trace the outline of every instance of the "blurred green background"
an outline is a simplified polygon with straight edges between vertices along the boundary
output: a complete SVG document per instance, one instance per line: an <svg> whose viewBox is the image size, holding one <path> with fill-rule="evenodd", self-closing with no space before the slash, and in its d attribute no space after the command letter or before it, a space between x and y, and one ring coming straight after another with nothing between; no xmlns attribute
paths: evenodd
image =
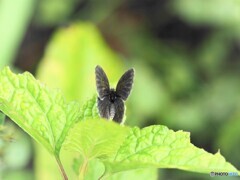
<svg viewBox="0 0 240 180"><path fill-rule="evenodd" d="M192 143L212 153L216 153L220 149L224 157L239 169L240 165L240 25L240 1L236 0L140 0L103 0L99 1L95 0L13 0L0 0L0 69L7 65L12 67L17 72L29 71L50 87L62 89L67 100L77 100L82 104L96 93L94 69L97 64L102 66L106 72L112 85L116 85L117 80L129 67L135 67L136 73L133 90L127 102L126 125L143 127L154 124L163 124L174 130L182 130L191 132L191 139ZM35 143L13 123L0 117L0 179L7 180L32 180L61 179L56 162L47 154L46 150ZM157 172L153 171L145 172L141 177L145 179L212 179L207 175L198 174L175 170L161 170ZM74 179L71 161L66 158L64 164L70 177L70 179ZM118 175L114 179L134 179L135 175L128 172Z"/></svg>

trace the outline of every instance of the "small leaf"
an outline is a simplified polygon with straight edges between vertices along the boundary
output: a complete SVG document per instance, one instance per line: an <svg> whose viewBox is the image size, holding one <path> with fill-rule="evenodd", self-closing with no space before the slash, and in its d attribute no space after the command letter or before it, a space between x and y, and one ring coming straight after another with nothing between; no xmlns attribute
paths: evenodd
<svg viewBox="0 0 240 180"><path fill-rule="evenodd" d="M87 119L89 120L79 122L70 130L65 142L64 145L66 148L74 150L82 155L84 159L88 159L89 160L94 158L98 158L103 160L111 158L116 152L120 146L127 135L130 128L124 127L119 125L114 122L108 121L104 119Z"/></svg>
<svg viewBox="0 0 240 180"><path fill-rule="evenodd" d="M97 103L96 105L97 101L96 103L97 96L96 95L94 96L90 99L86 101L83 105L80 110L80 116L79 118L80 120L91 119L99 118L99 116L97 108Z"/></svg>
<svg viewBox="0 0 240 180"><path fill-rule="evenodd" d="M112 172L110 173L133 169L145 167L171 168L175 168L184 170L203 173L216 172L239 172L236 168L229 163L225 161L224 157L218 152L214 155L203 150L197 147L190 143L189 133L181 131L174 132L174 131L168 129L167 127L159 125L149 126L141 130L138 128L132 128L130 134L123 143L115 155L114 160L110 161L104 161L107 167L107 171Z"/></svg>
<svg viewBox="0 0 240 180"><path fill-rule="evenodd" d="M66 104L62 95L59 91L50 89L36 80L34 78L30 73L26 73L17 75L11 72L9 68L6 68L0 72L0 110L8 116L17 124L29 134L38 142L48 149L48 151L58 157L63 142L69 129L76 121L79 116L79 106L77 103L73 102Z"/></svg>

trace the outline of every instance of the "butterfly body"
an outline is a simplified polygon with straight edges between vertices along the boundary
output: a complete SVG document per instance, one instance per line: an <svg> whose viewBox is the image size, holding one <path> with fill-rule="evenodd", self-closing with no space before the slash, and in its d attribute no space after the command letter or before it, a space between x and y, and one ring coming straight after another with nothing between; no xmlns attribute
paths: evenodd
<svg viewBox="0 0 240 180"><path fill-rule="evenodd" d="M124 116L125 108L124 102L128 97L130 93L132 87L134 74L134 70L132 69L131 69L124 73L122 77L120 79L117 85L116 90L112 88L110 90L108 79L105 73L101 67L97 66L95 70L96 78L96 83L98 95L97 105L99 113L99 115L103 118L110 119L120 123L122 122Z"/></svg>
<svg viewBox="0 0 240 180"><path fill-rule="evenodd" d="M110 102L113 103L114 103L114 101L118 98L120 97L118 96L117 95L114 89L111 89L109 94L108 97Z"/></svg>

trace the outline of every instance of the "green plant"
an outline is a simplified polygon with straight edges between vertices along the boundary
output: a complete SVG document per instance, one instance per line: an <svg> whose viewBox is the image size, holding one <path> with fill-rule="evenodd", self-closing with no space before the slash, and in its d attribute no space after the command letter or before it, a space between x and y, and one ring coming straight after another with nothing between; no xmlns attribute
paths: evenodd
<svg viewBox="0 0 240 180"><path fill-rule="evenodd" d="M155 125L140 129L136 127L131 128L122 126L113 122L109 122L101 119L98 116L95 103L96 97L94 97L85 103L82 107L76 102L66 103L60 91L51 89L42 84L38 81L28 72L17 75L11 72L9 68L5 68L0 73L0 110L8 116L38 142L44 146L55 158L61 170L64 179L68 179L67 175L60 159L60 152L63 147L68 150L75 151L81 159L80 164L75 166L79 167L78 174L79 179L84 179L90 162L97 159L104 164L105 169L101 177L104 178L118 172L142 168L154 167L157 168L175 168L190 171L204 173L208 173L212 171L220 172L225 171L240 172L229 163L225 161L224 157L218 152L214 155L194 146L190 142L189 133L181 131L175 132L162 125Z"/></svg>

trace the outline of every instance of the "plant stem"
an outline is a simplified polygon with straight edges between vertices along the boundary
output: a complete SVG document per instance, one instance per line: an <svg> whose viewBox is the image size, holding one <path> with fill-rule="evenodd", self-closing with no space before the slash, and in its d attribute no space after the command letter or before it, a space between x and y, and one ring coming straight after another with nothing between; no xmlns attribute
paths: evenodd
<svg viewBox="0 0 240 180"><path fill-rule="evenodd" d="M68 180L68 178L63 166L59 157L57 156L55 156L57 162L61 171L62 176L64 180Z"/></svg>
<svg viewBox="0 0 240 180"><path fill-rule="evenodd" d="M79 174L79 180L84 180L85 174L87 170L88 162L87 158L86 160L85 158L84 161L80 169Z"/></svg>

